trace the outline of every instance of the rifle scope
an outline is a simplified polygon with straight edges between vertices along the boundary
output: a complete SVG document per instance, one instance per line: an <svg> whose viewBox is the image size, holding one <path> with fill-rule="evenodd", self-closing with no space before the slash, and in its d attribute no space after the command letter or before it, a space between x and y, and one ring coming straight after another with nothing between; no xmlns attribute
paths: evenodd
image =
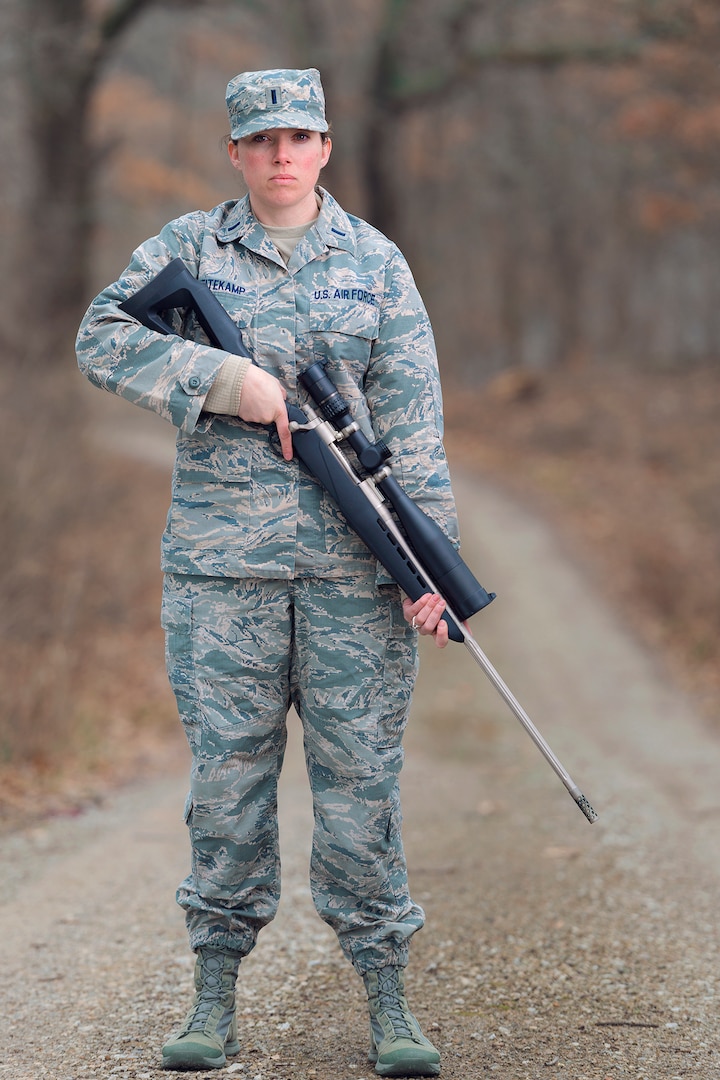
<svg viewBox="0 0 720 1080"><path fill-rule="evenodd" d="M324 416L349 443L363 468L370 474L378 488L390 503L415 554L431 571L436 587L461 620L466 620L491 602L497 594L487 592L461 558L457 550L439 526L422 511L396 480L387 463L392 453L382 441L371 442L353 420L349 407L328 374L324 362L315 362L299 376L299 380Z"/></svg>

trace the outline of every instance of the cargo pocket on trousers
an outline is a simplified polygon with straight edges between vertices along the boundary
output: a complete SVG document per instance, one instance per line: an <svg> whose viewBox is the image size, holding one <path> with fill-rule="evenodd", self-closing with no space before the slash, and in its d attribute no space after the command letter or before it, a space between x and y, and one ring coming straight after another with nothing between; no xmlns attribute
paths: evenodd
<svg viewBox="0 0 720 1080"><path fill-rule="evenodd" d="M378 732L378 748L398 747L401 743L407 721L418 668L417 636L404 618L400 591L396 585L379 587L380 595L386 597L389 608L389 627L386 646L383 681L384 706Z"/></svg>
<svg viewBox="0 0 720 1080"><path fill-rule="evenodd" d="M193 607L191 598L166 595L162 596L161 623L165 633L165 656L168 679L176 700L178 710L190 747L194 751L199 743L199 729L197 711L197 695L192 634L193 630Z"/></svg>

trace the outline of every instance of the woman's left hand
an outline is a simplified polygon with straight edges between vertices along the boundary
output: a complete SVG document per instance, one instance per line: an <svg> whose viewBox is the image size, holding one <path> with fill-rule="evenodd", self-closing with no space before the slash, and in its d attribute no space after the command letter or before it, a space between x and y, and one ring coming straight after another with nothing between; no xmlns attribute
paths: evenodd
<svg viewBox="0 0 720 1080"><path fill-rule="evenodd" d="M448 643L448 625L442 618L446 605L444 599L437 594L427 593L414 602L406 598L403 602L403 613L406 620L423 636L433 636L437 647L444 648Z"/></svg>

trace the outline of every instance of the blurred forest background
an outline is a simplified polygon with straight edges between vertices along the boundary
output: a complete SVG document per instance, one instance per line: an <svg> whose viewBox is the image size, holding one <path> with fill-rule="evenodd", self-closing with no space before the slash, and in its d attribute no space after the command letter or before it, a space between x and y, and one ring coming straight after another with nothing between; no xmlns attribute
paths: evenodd
<svg viewBox="0 0 720 1080"><path fill-rule="evenodd" d="M3 0L0 4L0 271L1 529L0 814L78 806L100 786L154 761L173 727L173 709L160 661L158 544L168 496L168 469L98 444L99 394L86 388L75 369L73 336L90 297L124 269L133 246L178 214L237 194L224 149L226 81L240 70L313 65L321 69L334 139L333 159L322 180L348 210L366 217L399 243L411 263L435 327L444 381L451 462L507 487L555 521L564 541L716 725L720 697L720 470L717 433L720 396L720 6L713 0L297 0Z"/></svg>

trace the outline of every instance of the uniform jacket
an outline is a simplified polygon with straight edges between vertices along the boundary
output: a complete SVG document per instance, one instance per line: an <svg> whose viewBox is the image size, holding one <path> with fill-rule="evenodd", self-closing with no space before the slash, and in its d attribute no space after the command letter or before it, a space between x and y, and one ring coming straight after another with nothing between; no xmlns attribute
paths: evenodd
<svg viewBox="0 0 720 1080"><path fill-rule="evenodd" d="M394 476L453 539L457 535L454 505L442 441L442 409L435 348L429 320L404 257L393 243L361 219L347 215L328 193L320 189L321 213L286 264L251 211L247 197L178 218L137 249L122 276L95 299L81 323L77 344L79 367L93 383L157 413L177 428L177 451L172 482L172 499L162 543L162 568L168 572L230 577L290 578L308 573L342 578L372 558L319 485L296 460L287 463L272 446L268 428L203 412L204 399L228 354L207 344L193 318L178 319L177 338L147 330L117 307L176 256L212 290L242 330L244 342L256 363L281 379L291 403L308 401L296 377L309 363L326 359L331 377L370 437L382 438L391 449Z"/></svg>

